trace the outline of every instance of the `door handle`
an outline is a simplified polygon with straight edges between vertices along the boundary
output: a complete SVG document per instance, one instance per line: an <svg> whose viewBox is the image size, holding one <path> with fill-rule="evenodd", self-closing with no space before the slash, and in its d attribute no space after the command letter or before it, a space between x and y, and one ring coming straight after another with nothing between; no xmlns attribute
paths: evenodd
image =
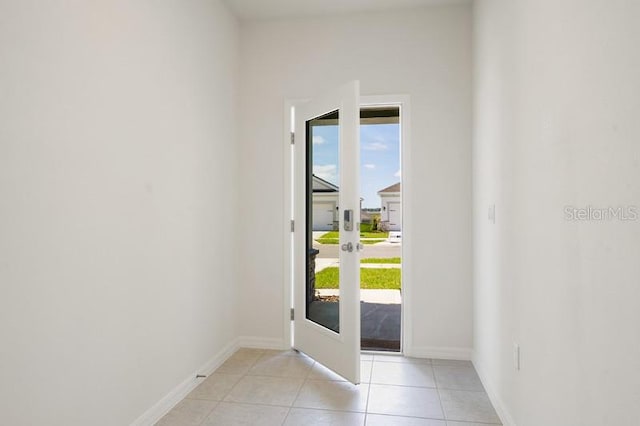
<svg viewBox="0 0 640 426"><path fill-rule="evenodd" d="M353 244L350 242L349 242L345 244L342 244L341 248L343 252L344 251L349 252L353 252Z"/></svg>

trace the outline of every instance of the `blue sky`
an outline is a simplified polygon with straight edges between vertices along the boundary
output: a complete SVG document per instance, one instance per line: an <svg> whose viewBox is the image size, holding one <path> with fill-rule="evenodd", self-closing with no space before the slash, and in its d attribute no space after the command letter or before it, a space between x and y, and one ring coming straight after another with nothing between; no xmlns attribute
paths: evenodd
<svg viewBox="0 0 640 426"><path fill-rule="evenodd" d="M380 201L377 191L400 181L399 125L395 124L360 125L361 145L361 195L364 199L362 207L380 207ZM314 174L339 186L338 137L338 126L317 126L313 128Z"/></svg>

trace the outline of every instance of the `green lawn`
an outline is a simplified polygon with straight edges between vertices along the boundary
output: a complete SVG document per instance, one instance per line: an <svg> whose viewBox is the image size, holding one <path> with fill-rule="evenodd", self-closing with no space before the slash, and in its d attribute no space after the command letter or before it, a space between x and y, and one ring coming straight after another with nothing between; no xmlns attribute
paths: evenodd
<svg viewBox="0 0 640 426"><path fill-rule="evenodd" d="M321 244L339 244L339 239L337 238L325 238L324 236L321 238L316 239L317 242ZM362 244L369 245L385 241L385 239L376 239L374 240L362 240L360 241Z"/></svg>
<svg viewBox="0 0 640 426"><path fill-rule="evenodd" d="M377 231L369 232L365 232L361 231L360 233L360 237L363 238L388 238L389 234L388 232Z"/></svg>
<svg viewBox="0 0 640 426"><path fill-rule="evenodd" d="M371 227L372 227L370 223L361 223L361 227L360 228L362 232L370 232L372 231Z"/></svg>
<svg viewBox="0 0 640 426"><path fill-rule="evenodd" d="M401 260L400 257L395 257L393 258L369 258L361 259L361 263L365 263L384 264L401 264Z"/></svg>
<svg viewBox="0 0 640 426"><path fill-rule="evenodd" d="M389 269L361 268L360 273L361 289L395 289L397 290L401 288L401 269ZM335 267L328 267L316 274L316 288L321 289L334 289L338 288L339 276L339 268Z"/></svg>
<svg viewBox="0 0 640 426"><path fill-rule="evenodd" d="M361 238L373 238L384 239L388 238L388 232L376 231L367 231L361 230L360 235ZM320 239L335 239L339 238L339 231L330 231L320 236Z"/></svg>
<svg viewBox="0 0 640 426"><path fill-rule="evenodd" d="M319 237L322 239L338 239L339 237L339 232L337 231L330 231Z"/></svg>
<svg viewBox="0 0 640 426"><path fill-rule="evenodd" d="M337 238L320 238L315 240L321 244L339 244L339 239Z"/></svg>

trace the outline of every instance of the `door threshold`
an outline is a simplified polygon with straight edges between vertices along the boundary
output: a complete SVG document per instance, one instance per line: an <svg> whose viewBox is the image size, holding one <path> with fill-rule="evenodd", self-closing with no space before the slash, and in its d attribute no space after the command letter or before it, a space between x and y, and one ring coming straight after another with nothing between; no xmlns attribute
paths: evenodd
<svg viewBox="0 0 640 426"><path fill-rule="evenodd" d="M403 353L399 351L386 351L366 350L361 350L361 355L392 355L405 357Z"/></svg>

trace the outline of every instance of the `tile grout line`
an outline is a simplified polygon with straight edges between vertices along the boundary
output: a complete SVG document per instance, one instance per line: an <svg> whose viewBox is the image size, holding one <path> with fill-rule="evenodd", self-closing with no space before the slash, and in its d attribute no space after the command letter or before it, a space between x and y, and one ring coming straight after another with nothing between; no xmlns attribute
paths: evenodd
<svg viewBox="0 0 640 426"><path fill-rule="evenodd" d="M308 378L310 375L313 368L317 363L317 361L313 360L313 362L310 367L301 384L297 391L295 396L293 399L285 417L282 423L282 425L284 425L289 416L292 409L299 396L302 389L309 379Z"/></svg>
<svg viewBox="0 0 640 426"><path fill-rule="evenodd" d="M246 372L240 374L240 377L233 385L225 394L220 401L219 400L216 404L199 425L202 426L206 420L211 414L220 404L220 403L225 402L229 403L232 401L223 401L233 390L244 377L246 377L249 371L265 353L264 351L260 351L260 355L254 360L252 362L249 366ZM235 355L242 348L238 348L228 359L229 359ZM209 377L216 373L217 369L208 376ZM217 373L220 374L226 374L224 373Z"/></svg>
<svg viewBox="0 0 640 426"><path fill-rule="evenodd" d="M220 404L224 400L216 401L196 398L192 398L193 400L204 401L215 402L215 404L207 414L203 418L201 422L199 422L199 426L203 425L206 420L211 414ZM247 373L240 375L240 378L223 397L222 399L228 395L242 378ZM221 367L219 367L212 372L193 390L202 385L207 378L212 376ZM225 362L234 356L238 352L240 348L238 348ZM188 399L188 393L182 400L181 402ZM257 360L256 358L249 368L254 365ZM224 374L223 372L218 374Z"/></svg>
<svg viewBox="0 0 640 426"><path fill-rule="evenodd" d="M448 424L447 416L445 412L441 397L440 390L438 386L438 382L435 374L435 370L432 364L432 370L434 379L434 383L436 386L436 390L438 398L438 401L440 405L442 413L443 419L445 422L445 424Z"/></svg>
<svg viewBox="0 0 640 426"><path fill-rule="evenodd" d="M291 410L292 407L288 407L287 412L287 413L283 419L281 423L281 426L285 425L288 418L290 414Z"/></svg>
<svg viewBox="0 0 640 426"><path fill-rule="evenodd" d="M220 401L219 401L215 403L215 404L211 409L203 418L198 424L199 426L203 425L206 420L220 403Z"/></svg>
<svg viewBox="0 0 640 426"><path fill-rule="evenodd" d="M229 391L225 397L230 394L235 387L243 378L248 377L255 377L260 375L250 376L249 373L251 370L258 362L261 359L267 354L267 351L261 351L261 353L251 364L245 373L241 375L240 379L239 379ZM284 425L291 411L291 409L305 381L304 380L297 392L296 396L289 407L283 406L283 408L287 408L287 413L282 421L281 425ZM244 403L250 405L273 406L277 406L275 405L267 404L251 403ZM272 376L261 376L264 377L274 377ZM315 360L313 365L312 363L312 368L315 363Z"/></svg>
<svg viewBox="0 0 640 426"><path fill-rule="evenodd" d="M266 352L262 351L260 355L250 364L248 368L244 373L240 374L240 378L234 384L224 396L222 401L220 402L224 402L224 398L226 398L235 388L242 380L242 379L246 377L248 373L251 369L264 354ZM232 356L232 357L239 351L237 350Z"/></svg>
<svg viewBox="0 0 640 426"><path fill-rule="evenodd" d="M374 362L375 362L374 357L372 357L370 370L369 373L369 380L367 384L368 385L367 398L365 406L364 426L366 426L367 422L369 407L369 401L371 390L373 372Z"/></svg>
<svg viewBox="0 0 640 426"><path fill-rule="evenodd" d="M241 405L274 407L279 406L287 410L281 425L285 425L288 420L294 405L300 396L305 385L313 381L328 382L334 382L333 380L313 379L310 375L316 366L320 364L313 359L303 377L296 376L302 380L290 404L288 405L257 403L237 401L225 401L242 380L251 377L262 377L287 378L287 376L258 374L250 374L251 370L270 352L257 349L258 353L256 359L249 359L245 371L239 374L229 373L217 373L217 369L211 373L209 378L215 374L240 376L219 401L203 398L189 398L195 400L206 401L215 403L198 424L202 426L215 410L224 402ZM398 361L393 363L400 364L429 365L435 387L397 384L374 383L373 374L376 365L382 366L391 362L387 359L377 359L375 355L366 361L371 363L369 370L369 381L365 384L368 386L364 414L364 424L366 425L370 413L371 393L371 386L376 385L423 389L435 389L442 414L441 420L448 424L449 420L445 412L442 398L441 391L455 391L482 394L486 394L486 390L470 390L453 387L442 387L436 376L436 369L441 365L433 365L431 361L414 363L410 361ZM359 411L315 408L308 408L326 412L351 412L355 413ZM497 423L475 422L487 426L497 426ZM461 367L466 368L467 366L447 365L442 367ZM460 423L475 423L468 420L459 420ZM402 417L423 418L416 416L400 416ZM386 416L397 417L397 415L381 414ZM365 385L361 380L360 385ZM232 356L236 355L238 350Z"/></svg>
<svg viewBox="0 0 640 426"><path fill-rule="evenodd" d="M431 420L442 421L447 422L447 420L442 418L428 417L422 417L414 415L403 414L401 415L397 414L379 413L370 413L377 416L396 418L398 417L405 418L423 420ZM484 426L504 426L496 423L491 423L479 422L464 420L455 420L451 419L448 421L463 423L478 424Z"/></svg>

